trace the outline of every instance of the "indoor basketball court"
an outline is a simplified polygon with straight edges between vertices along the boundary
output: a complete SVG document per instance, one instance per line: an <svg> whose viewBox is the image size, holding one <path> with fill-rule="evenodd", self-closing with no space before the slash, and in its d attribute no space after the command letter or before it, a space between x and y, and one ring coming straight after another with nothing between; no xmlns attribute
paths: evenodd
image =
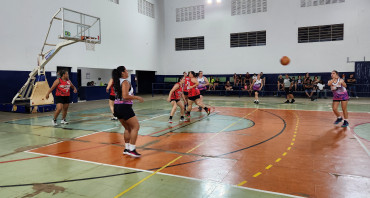
<svg viewBox="0 0 370 198"><path fill-rule="evenodd" d="M370 198L370 83L369 38L370 28L368 24L370 0L302 0L298 1L276 0L132 0L128 1L108 0L50 2L45 0L27 1L4 1L0 14L4 18L2 40L1 82L5 87L0 98L0 197L172 197L305 197ZM21 7L22 13L13 13Z"/></svg>

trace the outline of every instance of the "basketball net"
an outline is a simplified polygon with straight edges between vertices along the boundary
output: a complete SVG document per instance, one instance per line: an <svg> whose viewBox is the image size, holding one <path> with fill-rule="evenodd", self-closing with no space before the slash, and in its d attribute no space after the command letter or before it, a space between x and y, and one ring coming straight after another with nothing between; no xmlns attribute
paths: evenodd
<svg viewBox="0 0 370 198"><path fill-rule="evenodd" d="M94 39L85 39L86 50L89 51L95 51L95 43L91 41Z"/></svg>

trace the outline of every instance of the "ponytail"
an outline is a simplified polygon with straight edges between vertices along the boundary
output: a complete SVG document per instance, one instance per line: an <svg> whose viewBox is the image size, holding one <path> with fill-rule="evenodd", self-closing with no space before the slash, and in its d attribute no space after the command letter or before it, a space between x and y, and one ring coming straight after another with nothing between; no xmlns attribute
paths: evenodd
<svg viewBox="0 0 370 198"><path fill-rule="evenodd" d="M118 67L116 68L118 69L113 70L112 74L112 78L114 83L114 90L116 94L116 99L122 99L122 90L120 82L120 79L122 75L122 71L123 72L126 70L124 66L120 66Z"/></svg>

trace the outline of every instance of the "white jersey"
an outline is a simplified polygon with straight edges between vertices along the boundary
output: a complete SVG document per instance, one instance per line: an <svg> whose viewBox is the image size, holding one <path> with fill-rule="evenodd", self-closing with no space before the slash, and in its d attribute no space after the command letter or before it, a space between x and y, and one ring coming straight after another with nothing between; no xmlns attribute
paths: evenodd
<svg viewBox="0 0 370 198"><path fill-rule="evenodd" d="M203 75L200 79L199 76L197 79L199 83L198 88L199 90L203 90L206 89L205 83L206 84L205 78Z"/></svg>
<svg viewBox="0 0 370 198"><path fill-rule="evenodd" d="M133 104L133 101L132 100L128 100L121 98L123 99L118 99L120 98L116 96L116 101L115 99L114 104ZM122 84L125 80L126 81L130 84L130 89L128 94L131 96L133 96L134 95L133 90L131 83L127 80L126 79L120 78L120 85L121 85L120 87L122 88Z"/></svg>
<svg viewBox="0 0 370 198"><path fill-rule="evenodd" d="M285 78L284 81L284 87L288 88L289 86L290 88L291 83L291 79L289 78Z"/></svg>
<svg viewBox="0 0 370 198"><path fill-rule="evenodd" d="M256 79L254 85L261 84L262 84L262 79L258 79L260 80Z"/></svg>

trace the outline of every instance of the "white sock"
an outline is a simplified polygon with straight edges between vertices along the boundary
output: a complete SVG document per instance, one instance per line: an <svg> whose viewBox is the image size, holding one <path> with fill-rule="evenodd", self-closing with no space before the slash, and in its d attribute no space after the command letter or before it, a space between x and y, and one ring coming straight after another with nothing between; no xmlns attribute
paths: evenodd
<svg viewBox="0 0 370 198"><path fill-rule="evenodd" d="M339 116L338 119L341 119L343 117Z"/></svg>
<svg viewBox="0 0 370 198"><path fill-rule="evenodd" d="M129 146L130 144L129 143L125 143L125 149L129 150L130 147Z"/></svg>
<svg viewBox="0 0 370 198"><path fill-rule="evenodd" d="M129 147L130 149L128 150L132 151L135 150L136 146L132 144L130 144Z"/></svg>

